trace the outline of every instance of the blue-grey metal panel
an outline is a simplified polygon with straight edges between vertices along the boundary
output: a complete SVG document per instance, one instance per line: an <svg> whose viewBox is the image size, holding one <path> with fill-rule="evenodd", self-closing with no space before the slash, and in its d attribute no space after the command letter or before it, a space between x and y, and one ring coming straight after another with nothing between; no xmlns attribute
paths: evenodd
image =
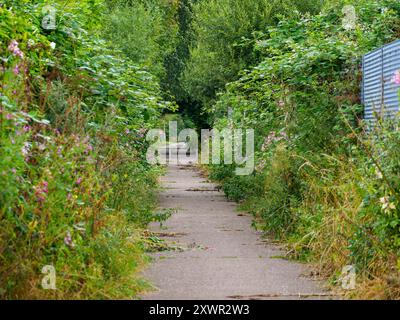
<svg viewBox="0 0 400 320"><path fill-rule="evenodd" d="M363 59L363 102L365 106L364 116L366 120L373 120L375 111L380 108L382 97L382 63L383 51L379 49L365 55Z"/></svg>
<svg viewBox="0 0 400 320"><path fill-rule="evenodd" d="M399 112L399 100L398 91L400 87L391 82L396 71L400 70L400 40L398 40L366 54L363 58L362 67L363 71L362 94L362 101L365 107L364 112L364 116L366 120L375 120L376 113L381 114L382 112L386 116L391 116L398 112Z"/></svg>

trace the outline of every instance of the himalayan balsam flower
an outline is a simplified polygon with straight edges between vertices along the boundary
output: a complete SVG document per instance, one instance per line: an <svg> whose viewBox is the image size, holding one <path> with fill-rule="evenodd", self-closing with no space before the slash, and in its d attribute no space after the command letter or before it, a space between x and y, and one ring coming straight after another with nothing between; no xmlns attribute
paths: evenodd
<svg viewBox="0 0 400 320"><path fill-rule="evenodd" d="M20 69L19 65L17 65L13 68L13 72L15 75L19 75L20 71Z"/></svg>
<svg viewBox="0 0 400 320"><path fill-rule="evenodd" d="M43 181L42 184L42 185L44 189L43 189L45 193L48 193L48 188L47 190L48 186L48 182L47 181Z"/></svg>
<svg viewBox="0 0 400 320"><path fill-rule="evenodd" d="M82 183L83 179L82 178L78 178L76 182L77 185L80 185Z"/></svg>
<svg viewBox="0 0 400 320"><path fill-rule="evenodd" d="M27 157L29 153L30 149L30 147L28 143L26 142L22 148L21 151L24 156Z"/></svg>
<svg viewBox="0 0 400 320"><path fill-rule="evenodd" d="M278 134L277 133L273 131L274 132L271 132L269 136L265 138L264 142L262 146L261 151L265 152L272 143L275 143L287 138L287 134L284 132L282 132Z"/></svg>
<svg viewBox="0 0 400 320"><path fill-rule="evenodd" d="M85 154L89 154L92 150L93 152L93 146L91 144L87 144L85 152Z"/></svg>
<svg viewBox="0 0 400 320"><path fill-rule="evenodd" d="M19 43L15 40L12 40L9 46L8 45L8 50L15 56L17 56L21 58L25 57L24 56L23 52L21 51L19 47Z"/></svg>
<svg viewBox="0 0 400 320"><path fill-rule="evenodd" d="M70 232L68 230L67 234L64 239L64 243L69 247L73 248L76 245L73 242L72 237Z"/></svg>
<svg viewBox="0 0 400 320"><path fill-rule="evenodd" d="M146 133L146 129L145 128L141 128L138 132L139 139L140 138L144 138Z"/></svg>
<svg viewBox="0 0 400 320"><path fill-rule="evenodd" d="M35 187L35 195L37 199L38 202L43 202L46 200L46 196L48 193L48 182L46 181L42 181L39 185Z"/></svg>
<svg viewBox="0 0 400 320"><path fill-rule="evenodd" d="M392 83L397 84L395 85L400 85L400 70L396 71L392 79Z"/></svg>

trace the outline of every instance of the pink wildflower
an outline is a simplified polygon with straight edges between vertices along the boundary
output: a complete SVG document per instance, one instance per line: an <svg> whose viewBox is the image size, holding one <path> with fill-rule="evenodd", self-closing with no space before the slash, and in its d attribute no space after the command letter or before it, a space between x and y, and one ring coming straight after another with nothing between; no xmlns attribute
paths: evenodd
<svg viewBox="0 0 400 320"><path fill-rule="evenodd" d="M145 138L144 137L146 133L146 129L145 128L141 128L138 132L138 136L141 138Z"/></svg>
<svg viewBox="0 0 400 320"><path fill-rule="evenodd" d="M77 179L76 184L79 185L82 183L83 179L81 177Z"/></svg>
<svg viewBox="0 0 400 320"><path fill-rule="evenodd" d="M22 153L25 157L28 156L30 149L30 147L28 143L26 142L22 148L21 151Z"/></svg>
<svg viewBox="0 0 400 320"><path fill-rule="evenodd" d="M27 44L28 48L32 48L35 44L35 41L33 39L29 39L27 42Z"/></svg>
<svg viewBox="0 0 400 320"><path fill-rule="evenodd" d="M278 142L279 142L282 140L287 139L287 135L286 132L282 132L278 135L277 133L273 131L266 137L262 146L261 151L265 152L271 144Z"/></svg>
<svg viewBox="0 0 400 320"><path fill-rule="evenodd" d="M42 188L43 192L48 193L48 182L47 181L43 181L42 184L43 190Z"/></svg>
<svg viewBox="0 0 400 320"><path fill-rule="evenodd" d="M19 43L15 40L12 40L9 46L8 45L8 50L15 56L17 56L21 58L25 57L24 56L23 52L21 51L19 47Z"/></svg>
<svg viewBox="0 0 400 320"><path fill-rule="evenodd" d="M90 144L89 143L86 147L85 153L88 154L92 151L93 151L93 146Z"/></svg>
<svg viewBox="0 0 400 320"><path fill-rule="evenodd" d="M392 83L397 84L395 85L400 85L400 70L396 71L392 79Z"/></svg>
<svg viewBox="0 0 400 320"><path fill-rule="evenodd" d="M37 199L38 202L43 202L46 200L46 196L48 193L48 182L46 181L42 181L39 185L35 187L35 195Z"/></svg>

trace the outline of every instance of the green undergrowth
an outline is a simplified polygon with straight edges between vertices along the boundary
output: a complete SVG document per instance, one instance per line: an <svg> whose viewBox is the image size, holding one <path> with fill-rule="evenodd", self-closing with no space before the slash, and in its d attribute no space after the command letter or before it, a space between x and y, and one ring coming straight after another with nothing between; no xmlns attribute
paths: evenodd
<svg viewBox="0 0 400 320"><path fill-rule="evenodd" d="M158 126L162 113L172 107L172 103L165 101L162 97L158 78L149 71L145 61L135 61L123 52L117 40L110 42L102 37L104 30L110 27L110 8L102 1L27 1L6 1L0 5L0 254L0 298L7 299L132 299L148 285L137 275L146 263L146 235L143 231L147 224L157 219L155 211L159 176L163 169L150 166L146 160L147 143L145 138L147 130ZM50 3L57 11L54 30L44 28L42 22L50 12L44 9ZM54 287L42 287L49 284L49 266L55 269Z"/></svg>
<svg viewBox="0 0 400 320"><path fill-rule="evenodd" d="M217 128L226 126L254 128L256 137L256 167L253 174L245 177L234 176L234 166L209 166L210 177L219 181L228 198L241 202L242 208L255 216L255 225L271 237L286 243L291 256L302 261L314 263L320 274L329 277L335 288L340 289L342 268L351 264L357 270L357 289L345 293L351 298L396 299L400 298L400 196L398 147L399 143L398 118L383 122L377 113L377 124L372 132L365 130L366 125L362 120L362 106L359 98L361 74L359 67L362 55L400 37L400 6L398 1L327 1L321 13L282 19L278 24L254 35L258 37L251 49L262 57L257 65L241 72L236 81L228 83L208 110ZM344 29L342 9L345 4L354 5L357 20L352 30ZM231 117L227 118L227 108L233 108Z"/></svg>

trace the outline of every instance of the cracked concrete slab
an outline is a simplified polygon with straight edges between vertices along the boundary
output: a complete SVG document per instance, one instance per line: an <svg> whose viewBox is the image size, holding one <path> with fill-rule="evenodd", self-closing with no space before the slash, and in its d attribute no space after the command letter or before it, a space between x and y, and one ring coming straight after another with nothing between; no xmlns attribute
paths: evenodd
<svg viewBox="0 0 400 320"><path fill-rule="evenodd" d="M160 234L165 241L183 249L152 254L154 260L143 274L154 285L155 290L143 295L140 299L149 300L190 300L285 299L329 299L330 295L323 287L323 283L304 276L311 272L305 265L277 258L283 254L280 248L263 240L262 235L251 227L252 217L238 212L235 203L228 201L215 185L205 180L194 166L170 165L167 173L162 182L165 188L160 197L160 208L176 208L177 212L160 228L159 224L152 225L151 230ZM180 235L176 237L167 236L172 234Z"/></svg>

